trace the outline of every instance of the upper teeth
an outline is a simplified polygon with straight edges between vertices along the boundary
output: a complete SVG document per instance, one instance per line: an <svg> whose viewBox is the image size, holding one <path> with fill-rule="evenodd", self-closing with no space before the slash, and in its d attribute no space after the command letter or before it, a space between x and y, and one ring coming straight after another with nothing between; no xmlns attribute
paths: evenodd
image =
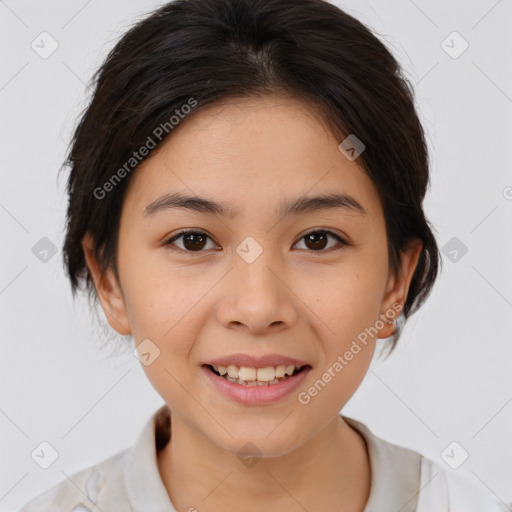
<svg viewBox="0 0 512 512"><path fill-rule="evenodd" d="M275 367L271 366L262 368L256 368L241 366L241 367L234 365L223 366L219 365L220 366L213 365L214 370L221 375L228 374L231 379L238 379L246 381L251 381L256 380L264 382L274 381L274 379L283 377L286 375L292 375L296 368L300 368L293 365L286 366L280 365Z"/></svg>

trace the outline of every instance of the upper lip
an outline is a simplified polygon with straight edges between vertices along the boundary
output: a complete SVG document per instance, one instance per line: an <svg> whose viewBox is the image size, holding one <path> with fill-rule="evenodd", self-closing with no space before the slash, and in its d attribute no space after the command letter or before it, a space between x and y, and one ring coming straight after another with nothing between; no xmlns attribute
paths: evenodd
<svg viewBox="0 0 512 512"><path fill-rule="evenodd" d="M234 365L255 368L261 368L280 365L301 367L309 364L300 360L276 354L268 354L261 356L253 356L241 353L236 353L207 361L203 364L209 365L222 366Z"/></svg>

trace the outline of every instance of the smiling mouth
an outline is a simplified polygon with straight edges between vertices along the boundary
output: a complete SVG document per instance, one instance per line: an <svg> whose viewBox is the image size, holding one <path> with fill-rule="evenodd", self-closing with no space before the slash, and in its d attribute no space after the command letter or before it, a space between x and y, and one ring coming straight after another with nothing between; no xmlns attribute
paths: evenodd
<svg viewBox="0 0 512 512"><path fill-rule="evenodd" d="M271 386L277 384L297 375L307 369L311 368L311 365L295 366L286 366L282 365L275 367L256 368L240 367L234 365L224 366L210 365L205 365L211 372L224 379L232 383L248 386Z"/></svg>

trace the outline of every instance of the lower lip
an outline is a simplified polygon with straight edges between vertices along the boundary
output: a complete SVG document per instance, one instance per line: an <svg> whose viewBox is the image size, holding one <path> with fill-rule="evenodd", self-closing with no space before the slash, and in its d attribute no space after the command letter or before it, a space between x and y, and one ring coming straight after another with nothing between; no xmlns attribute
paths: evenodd
<svg viewBox="0 0 512 512"><path fill-rule="evenodd" d="M240 384L230 382L223 377L217 375L206 366L202 366L201 369L209 381L223 394L229 398L245 405L257 405L273 403L288 395L302 383L311 369L311 367L307 367L295 375L290 377L285 380L273 385L265 386L251 386Z"/></svg>

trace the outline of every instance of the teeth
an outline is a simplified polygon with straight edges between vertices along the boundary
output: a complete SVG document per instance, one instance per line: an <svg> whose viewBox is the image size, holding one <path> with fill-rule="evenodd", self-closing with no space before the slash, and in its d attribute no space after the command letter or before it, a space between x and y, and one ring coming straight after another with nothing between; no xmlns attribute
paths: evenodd
<svg viewBox="0 0 512 512"><path fill-rule="evenodd" d="M256 370L255 368L243 367L241 367L238 372L238 378L245 381L251 381L256 380L257 376L259 381L266 380L273 380L271 379L262 379L261 377L260 370Z"/></svg>
<svg viewBox="0 0 512 512"><path fill-rule="evenodd" d="M228 365L227 370L228 376L234 379L239 377L239 368L233 365Z"/></svg>
<svg viewBox="0 0 512 512"><path fill-rule="evenodd" d="M274 367L255 368L243 366L239 367L235 365L222 366L213 365L214 370L231 382L247 383L249 385L266 385L278 383L279 379L283 380L294 373L295 369L300 367L281 365Z"/></svg>

